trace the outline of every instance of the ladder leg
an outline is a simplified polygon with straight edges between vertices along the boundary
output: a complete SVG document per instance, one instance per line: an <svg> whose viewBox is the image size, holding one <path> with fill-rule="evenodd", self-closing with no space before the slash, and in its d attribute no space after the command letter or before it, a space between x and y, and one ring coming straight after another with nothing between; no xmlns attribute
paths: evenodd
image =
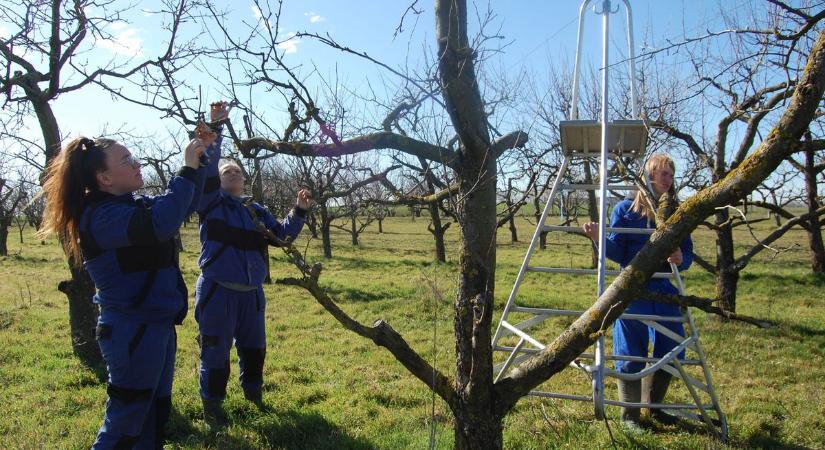
<svg viewBox="0 0 825 450"><path fill-rule="evenodd" d="M508 369L511 364L518 353L521 349L525 342L525 339L521 338L511 353L508 357L501 369L494 379L494 383L498 382L499 380Z"/></svg>
<svg viewBox="0 0 825 450"><path fill-rule="evenodd" d="M554 199L557 193L562 180L567 170L569 163L569 157L565 156L562 164L558 172L546 204L538 223L524 260L521 266L512 290L506 304L492 341L492 347L495 348L504 330L501 324L506 320L514 301L533 253L540 238L543 226L546 220Z"/></svg>
<svg viewBox="0 0 825 450"><path fill-rule="evenodd" d="M601 420L605 418L604 403L604 374L605 376L604 363L605 359L604 356L605 340L604 336L600 336L596 342L594 367L595 369L592 373L592 382L594 409L594 413L597 419Z"/></svg>
<svg viewBox="0 0 825 450"><path fill-rule="evenodd" d="M717 439L722 440L722 436L716 428L704 407L703 408L702 400L696 391L694 387L688 380L688 376L681 363L677 359L673 359L673 364L677 369L683 378L688 389L700 413L701 417L707 426L717 438Z"/></svg>
<svg viewBox="0 0 825 450"><path fill-rule="evenodd" d="M721 408L719 400L715 390L710 371L707 365L704 349L699 338L697 328L696 330L694 319L689 309L685 312L688 318L688 323L691 334L696 336L694 351L695 350L699 358L707 387L711 400L720 422L721 434L721 440L726 441L728 436L728 426L726 417Z"/></svg>

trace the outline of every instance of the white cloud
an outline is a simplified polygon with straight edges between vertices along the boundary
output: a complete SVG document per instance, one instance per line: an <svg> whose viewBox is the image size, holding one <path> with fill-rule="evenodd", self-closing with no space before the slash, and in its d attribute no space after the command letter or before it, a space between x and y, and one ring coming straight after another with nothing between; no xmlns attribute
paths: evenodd
<svg viewBox="0 0 825 450"><path fill-rule="evenodd" d="M310 23L316 23L320 22L325 21L325 18L321 16L321 15L314 12L306 12L305 11L304 16L309 18Z"/></svg>
<svg viewBox="0 0 825 450"><path fill-rule="evenodd" d="M251 9L253 16L256 20L256 21L260 21L263 22L264 20L263 14L261 10L258 6L253 4L252 6L251 4ZM271 20L267 20L267 24L269 28L272 28L272 24Z"/></svg>
<svg viewBox="0 0 825 450"><path fill-rule="evenodd" d="M261 19L263 16L262 12L258 6L253 4L251 7L252 12L255 19Z"/></svg>
<svg viewBox="0 0 825 450"><path fill-rule="evenodd" d="M4 26L0 25L0 36L5 37L9 37L11 34L8 28Z"/></svg>
<svg viewBox="0 0 825 450"><path fill-rule="evenodd" d="M135 28L129 28L126 24L119 22L114 22L111 27L115 33L108 39L100 39L96 41L96 45L104 48L116 54L132 57L142 56L143 52L142 48L143 44L143 39L138 35L139 30Z"/></svg>
<svg viewBox="0 0 825 450"><path fill-rule="evenodd" d="M291 32L282 37L283 40L277 44L277 47L285 52L285 54L289 54L296 53L298 50L297 46L302 41L295 37L296 32Z"/></svg>

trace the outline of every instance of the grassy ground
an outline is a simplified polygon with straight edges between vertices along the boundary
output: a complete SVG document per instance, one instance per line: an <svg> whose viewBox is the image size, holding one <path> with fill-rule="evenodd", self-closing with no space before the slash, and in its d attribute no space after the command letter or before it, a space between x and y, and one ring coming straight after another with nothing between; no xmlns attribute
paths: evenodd
<svg viewBox="0 0 825 450"><path fill-rule="evenodd" d="M304 291L275 285L266 285L268 358L265 370L265 399L269 409L261 411L244 401L236 380L235 358L226 406L233 424L215 437L204 434L197 385L196 325L191 315L180 329L169 448L427 448L433 424L437 448L452 448L451 414L441 401L433 402L432 395L385 351L342 328ZM822 377L825 354L825 279L809 276L804 235L795 231L777 246L801 245L770 260L768 251L751 263L740 285L739 306L741 313L772 319L779 325L767 331L739 323L722 323L700 312L695 314L721 401L730 421L730 448L825 448L825 382ZM0 406L0 448L88 448L100 424L106 395L103 382L73 357L69 343L66 301L54 286L69 275L56 242L39 243L28 232L26 244L11 243L11 256L0 258ZM345 310L366 324L383 317L435 365L451 375L454 349L450 306L455 288L456 255L452 253L447 264L433 264L432 240L423 219L389 218L382 235L372 226L354 248L344 234L333 235L334 259L326 261L321 283L334 293ZM611 439L604 422L595 421L589 404L531 398L523 399L505 421L505 448L611 448ZM594 279L532 274L520 292L526 304L583 308L592 300ZM617 410L610 409L608 423L619 448L724 448L701 428L659 427L636 438L624 435L616 425ZM502 229L498 251L496 325L532 233L532 225L519 221L521 243L509 243L509 233ZM536 257L544 264L587 266L586 245L580 237L552 236L547 250ZM197 236L192 226L183 230L185 249L181 265L190 288L196 277ZM586 394L589 384L582 374L568 371L550 380L549 387ZM695 266L686 276L689 292L700 295L713 294L713 278ZM699 254L710 257L714 246L712 235L702 230L694 236ZM272 270L274 278L295 274L275 249ZM550 337L567 322L549 321L536 333ZM318 240L308 243L309 260L322 254ZM455 251L458 237L456 227L450 229L448 248ZM670 398L686 399L685 389L674 389ZM744 234L738 237L739 244L753 242Z"/></svg>

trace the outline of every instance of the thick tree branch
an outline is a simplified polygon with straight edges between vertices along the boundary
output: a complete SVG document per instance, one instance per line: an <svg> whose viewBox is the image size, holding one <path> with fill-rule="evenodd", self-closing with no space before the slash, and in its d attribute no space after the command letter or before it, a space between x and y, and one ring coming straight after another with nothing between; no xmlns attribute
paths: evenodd
<svg viewBox="0 0 825 450"><path fill-rule="evenodd" d="M265 150L273 153L297 156L323 156L330 157L354 154L371 150L386 149L398 150L411 155L420 157L452 167L456 160L456 153L447 149L395 133L385 132L378 132L342 141L340 146L333 144L311 144L296 142L287 142L275 141L260 137L234 141L236 146L245 157L256 157L259 150Z"/></svg>
<svg viewBox="0 0 825 450"><path fill-rule="evenodd" d="M747 203L751 206L754 206L766 209L775 214L787 220L791 220L797 217L796 216L780 206L772 203L761 201L751 201ZM808 224L804 223L800 223L800 225L803 229L808 230Z"/></svg>
<svg viewBox="0 0 825 450"><path fill-rule="evenodd" d="M769 321L735 313L713 305L720 302L718 299L712 299L690 295L669 294L651 291L645 291L643 294L644 298L655 302L681 306L684 307L693 307L709 313L721 316L728 319L748 323L763 328L770 328L773 324Z"/></svg>
<svg viewBox="0 0 825 450"><path fill-rule="evenodd" d="M529 138L526 132L522 131L515 131L501 137L492 143L492 149L497 158L503 155L508 150L515 148L521 148L526 144Z"/></svg>
<svg viewBox="0 0 825 450"><path fill-rule="evenodd" d="M700 256L694 252L693 257L694 263L699 265L703 269L710 273L715 275L717 272L716 267Z"/></svg>
<svg viewBox="0 0 825 450"><path fill-rule="evenodd" d="M775 230L765 238L760 241L745 254L736 260L733 266L733 270L740 271L749 263L751 259L765 249L772 243L784 235L784 234L798 224L801 228L805 222L814 216L819 217L825 215L825 205L815 210L791 219L787 221L780 227Z"/></svg>

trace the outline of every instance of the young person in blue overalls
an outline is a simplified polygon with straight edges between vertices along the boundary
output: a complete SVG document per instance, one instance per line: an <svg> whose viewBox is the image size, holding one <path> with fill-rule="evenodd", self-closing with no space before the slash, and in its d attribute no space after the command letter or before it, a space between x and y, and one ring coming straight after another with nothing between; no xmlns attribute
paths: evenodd
<svg viewBox="0 0 825 450"><path fill-rule="evenodd" d="M676 342L637 320L619 320L613 326L613 355L647 357L649 341L653 342L653 357L660 358L677 346ZM649 398L649 403L661 403L665 397L671 378L671 374L659 369L652 376L645 379L644 388L640 380L635 381L617 380L620 401L639 403L643 397ZM638 191L634 199L626 199L618 203L612 211L610 227L655 228L655 214ZM625 267L649 240L649 235L610 232L605 241L607 257ZM645 165L656 202L663 193L668 192L675 197L674 178L675 164L669 156L662 154L652 155ZM643 299L639 299L632 302L624 313L676 317L681 316L680 306L658 303ZM674 263L681 272L691 265L693 258L693 244L689 235L676 251L667 258L667 263ZM640 408L624 407L621 411L621 421L627 428L639 430ZM677 288L667 279L651 279L644 285L649 291L673 294L678 293ZM644 367L644 362L618 361L614 364L619 373L639 373ZM659 409L650 409L651 417L663 423L673 423L676 419ZM589 222L583 225L584 232L594 241L598 241L598 223ZM659 322L665 327L684 337L684 329L682 322ZM669 264L664 264L659 272L670 272ZM684 358L684 352L680 352L679 358Z"/></svg>
<svg viewBox="0 0 825 450"><path fill-rule="evenodd" d="M246 399L262 405L263 368L266 350L265 327L265 300L262 285L267 273L266 249L270 241L265 235L270 233L282 240L294 240L302 229L309 206L309 192L304 190L299 191L295 207L283 221L279 221L262 206L243 195L245 178L239 166L234 161L221 161L221 136L207 150L208 163L204 191L198 207L202 248L199 264L202 272L197 281L195 315L199 325L201 353L200 364L200 392L203 402L205 423L211 429L224 425L226 420L222 407L230 372L230 351L233 341L238 351L240 382ZM228 113L225 101L211 104L211 120L216 123L226 118Z"/></svg>
<svg viewBox="0 0 825 450"><path fill-rule="evenodd" d="M206 128L184 149L184 167L170 180L166 194L151 197L137 196L133 193L144 185L139 162L126 147L113 140L78 138L68 143L49 164L44 185L47 206L44 221L44 233L57 233L69 257L83 263L97 289L93 301L101 307L97 330L97 339L108 368L108 398L103 422L92 449L161 449L163 444L163 431L171 410L171 394L176 348L175 324L180 324L187 312L187 291L178 266L174 237L186 216L192 212L203 183L203 169L198 173L199 157L216 136Z"/></svg>

